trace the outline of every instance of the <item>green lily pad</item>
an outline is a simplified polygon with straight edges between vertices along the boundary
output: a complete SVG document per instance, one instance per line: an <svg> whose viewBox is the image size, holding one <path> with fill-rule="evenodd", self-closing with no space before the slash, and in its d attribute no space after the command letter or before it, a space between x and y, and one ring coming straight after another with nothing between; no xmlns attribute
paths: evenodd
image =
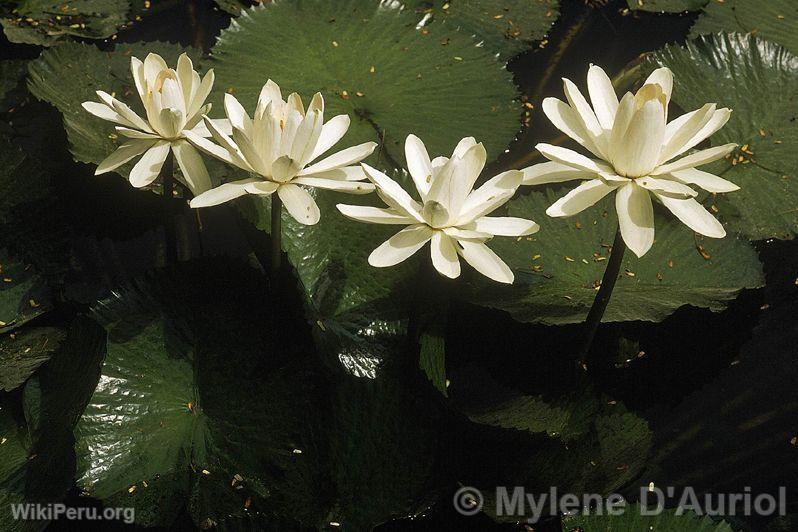
<svg viewBox="0 0 798 532"><path fill-rule="evenodd" d="M10 335L0 339L0 390L10 391L22 385L40 366L46 362L59 347L66 334L65 330L53 327L34 327L21 329L14 335Z"/></svg>
<svg viewBox="0 0 798 532"><path fill-rule="evenodd" d="M666 510L656 515L641 515L646 509L636 505L630 505L624 509L620 515L592 515L569 517L563 518L563 532L573 532L577 529L592 532L635 532L649 530L660 532L734 532L734 530L727 522L715 520L708 516L701 516L692 511L686 511L678 515L675 510Z"/></svg>
<svg viewBox="0 0 798 532"><path fill-rule="evenodd" d="M100 39L109 37L118 31L128 20L131 3L127 0L72 0L68 2L48 0L24 0L13 3L13 9L3 8L1 21L6 37L12 42L49 46L68 36L81 38Z"/></svg>
<svg viewBox="0 0 798 532"><path fill-rule="evenodd" d="M43 368L25 384L23 396L25 425L18 421L19 416L12 416L12 409L4 405L0 406L0 494L0 526L4 530L40 530L47 524L40 521L13 520L9 503L51 503L62 499L73 484L75 469L75 454L72 430L97 381L100 365L105 352L105 332L94 321L80 316L71 325L65 339Z"/></svg>
<svg viewBox="0 0 798 532"><path fill-rule="evenodd" d="M711 0L627 0L629 8L633 10L664 13L678 13L692 11L699 11Z"/></svg>
<svg viewBox="0 0 798 532"><path fill-rule="evenodd" d="M727 0L720 2L712 0L706 7L696 22L691 31L692 36L708 34L723 31L749 34L780 44L794 54L798 54L798 5L791 0L769 0L764 2L759 0Z"/></svg>
<svg viewBox="0 0 798 532"><path fill-rule="evenodd" d="M61 112L71 151L76 161L97 164L113 152L124 139L117 138L113 123L95 117L84 110L81 105L84 101L97 101L96 90L103 90L122 100L141 116L145 116L141 102L134 85L130 71L130 57L135 56L143 60L149 52L160 54L173 67L182 52L188 53L196 63L200 53L171 43L155 42L118 44L108 51L102 51L93 45L70 42L45 50L39 58L30 62L28 85L31 92L36 98L50 103ZM124 176L128 175L132 162L116 171ZM105 179L109 176L99 176L98 179Z"/></svg>
<svg viewBox="0 0 798 532"><path fill-rule="evenodd" d="M380 202L374 195L358 196L317 190L313 191L322 213L322 222L313 226L300 225L284 211L282 218L282 245L295 269L313 311L313 321L323 321L334 318L345 322L348 316L355 318L366 315L376 318L394 318L405 316L397 313L407 302L408 280L417 266L413 259L391 268L378 269L370 266L366 260L372 251L395 232L397 228L356 223L343 217L334 206L338 203L376 205ZM239 200L237 205L246 218L261 230L270 232L270 200L249 195Z"/></svg>
<svg viewBox="0 0 798 532"><path fill-rule="evenodd" d="M578 215L565 219L554 219L545 215L545 209L565 193L565 188L558 191L534 192L510 201L509 215L537 221L542 227L538 234L517 239L497 238L489 244L516 273L515 284L503 288L478 279L470 283L464 297L475 303L504 310L520 321L548 324L563 324L583 321L596 295L596 289L602 278L617 225L613 196L608 197ZM684 304L719 311L744 288L758 288L764 283L761 267L755 251L747 242L732 235L717 240L702 238L668 215L656 216L656 240L652 249L640 260L628 252L624 258L621 273L604 316L604 321L660 321Z"/></svg>
<svg viewBox="0 0 798 532"><path fill-rule="evenodd" d="M511 76L495 58L466 32L444 25L433 25L424 32L414 29L418 18L396 3L367 0L346 0L332 3L324 0L312 0L304 2L275 2L244 11L218 39L209 62L216 72L217 102L221 91L232 90L246 109L253 109L262 86L269 77L280 85L285 94L296 91L306 99L319 90L325 97L326 117L347 113L352 120L348 133L339 144L345 146L370 141L380 141L382 153L372 155L372 163L385 167L404 160L404 138L411 132L420 132L430 153L448 154L461 138L477 134L484 143L490 157L495 157L509 144L520 127L520 110Z"/></svg>
<svg viewBox="0 0 798 532"><path fill-rule="evenodd" d="M17 328L44 313L51 308L50 292L40 277L27 265L21 263L9 256L6 250L0 248L0 271L3 275L0 279L0 333L9 332Z"/></svg>
<svg viewBox="0 0 798 532"><path fill-rule="evenodd" d="M416 11L423 14L425 26L430 23L443 23L475 36L486 49L507 60L528 48L536 41L543 39L551 27L556 22L559 12L559 0L543 0L532 2L525 0L416 0L409 5L415 4Z"/></svg>
<svg viewBox="0 0 798 532"><path fill-rule="evenodd" d="M712 137L713 146L734 141L746 149L734 153L735 164L726 159L706 166L706 170L722 176L740 186L742 190L717 197L716 204L720 217L732 229L754 240L771 238L792 239L798 232L798 109L798 58L780 46L755 37L736 34L717 34L699 37L682 47L670 46L652 55L646 67L667 66L673 70L675 79L674 100L682 109L693 110L710 101L734 109L729 123Z"/></svg>

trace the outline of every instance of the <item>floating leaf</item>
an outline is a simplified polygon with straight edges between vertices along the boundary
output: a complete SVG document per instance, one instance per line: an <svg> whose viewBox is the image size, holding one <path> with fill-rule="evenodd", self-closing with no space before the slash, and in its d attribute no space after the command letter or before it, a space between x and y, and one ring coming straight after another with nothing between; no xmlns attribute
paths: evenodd
<svg viewBox="0 0 798 532"><path fill-rule="evenodd" d="M627 0L629 8L633 10L664 13L678 13L690 11L699 11L711 0Z"/></svg>
<svg viewBox="0 0 798 532"><path fill-rule="evenodd" d="M683 47L670 46L652 55L647 67L667 66L673 70L675 79L674 100L684 110L693 110L710 101L734 109L729 123L712 137L713 146L735 141L742 147L732 154L734 165L727 159L707 166L706 170L722 176L740 186L741 190L719 196L715 201L721 217L731 228L754 240L773 238L792 238L798 231L798 108L798 58L779 46L755 37L732 34L717 34L697 38Z"/></svg>
<svg viewBox="0 0 798 532"><path fill-rule="evenodd" d="M441 335L426 334L421 337L421 345L419 366L436 389L446 396L447 392L445 365L445 340Z"/></svg>
<svg viewBox="0 0 798 532"><path fill-rule="evenodd" d="M443 25L432 25L426 33L414 29L417 18L401 8L399 2L378 2L371 0L345 0L338 2L312 0L304 2L275 2L244 11L220 37L212 52L212 65L216 70L218 92L232 90L246 109L254 109L257 97L267 78L271 78L281 86L285 94L296 91L306 99L318 90L324 94L326 106L325 115L349 114L352 121L349 131L339 145L343 146L375 140L397 161L404 161L404 139L410 132L420 132L430 153L448 154L462 137L476 135L484 142L490 157L497 156L510 142L519 128L520 109L514 99L516 94L510 73L468 34ZM371 158L379 160L379 152Z"/></svg>
<svg viewBox="0 0 798 532"><path fill-rule="evenodd" d="M42 364L46 362L59 347L65 336L65 331L59 328L49 327L33 327L23 329L14 334L0 339L0 389L10 391L22 385Z"/></svg>
<svg viewBox="0 0 798 532"><path fill-rule="evenodd" d="M573 217L561 219L547 217L544 210L565 192L534 192L510 202L509 215L532 219L540 223L541 229L538 234L517 239L497 238L489 244L516 273L515 283L504 288L478 279L471 283L465 297L476 303L505 310L520 321L553 324L583 322L592 303L604 272L617 225L613 196L606 198L594 206ZM762 287L764 280L756 253L748 243L731 235L721 239L707 239L695 234L664 211L656 220L656 241L652 249L640 259L628 252L624 257L621 272L604 317L604 321L660 321L682 305L691 305L719 311L744 288Z"/></svg>
<svg viewBox="0 0 798 532"><path fill-rule="evenodd" d="M653 512L653 508L647 510L636 505L624 507L620 515L591 515L568 517L563 519L563 532L573 532L577 530L582 530L590 532L637 532L647 530L662 532L735 532L733 528L726 522L717 520L705 515L701 516L692 511L686 511L679 513L675 510L666 510L656 515L644 515L644 511Z"/></svg>
<svg viewBox="0 0 798 532"><path fill-rule="evenodd" d="M0 21L7 38L12 42L49 46L68 36L83 38L100 39L110 37L121 27L126 24L131 5L128 0L72 0L68 2L48 0L24 0L13 3L13 10L3 9Z"/></svg>
<svg viewBox="0 0 798 532"><path fill-rule="evenodd" d="M692 36L707 34L721 31L751 34L764 39L780 44L794 54L798 54L798 5L791 0L769 0L764 2L760 0L726 0L719 2L714 0L709 2L704 11L696 22L691 31Z"/></svg>
<svg viewBox="0 0 798 532"><path fill-rule="evenodd" d="M533 41L542 40L557 19L559 7L559 0L539 0L532 2L525 0L416 0L408 5L415 5L417 12L425 14L424 25L431 24L427 19L431 17L431 23L444 23L475 36L487 50L500 55L505 61L530 47Z"/></svg>

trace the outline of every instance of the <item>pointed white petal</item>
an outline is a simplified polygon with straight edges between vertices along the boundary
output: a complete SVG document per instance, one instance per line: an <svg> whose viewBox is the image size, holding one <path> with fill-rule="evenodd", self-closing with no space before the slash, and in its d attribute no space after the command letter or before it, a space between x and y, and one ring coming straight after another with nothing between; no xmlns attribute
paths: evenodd
<svg viewBox="0 0 798 532"><path fill-rule="evenodd" d="M587 81L589 93L592 105L598 120L603 129L607 130L611 130L618 107L619 101L610 79L602 68L593 64L589 69Z"/></svg>
<svg viewBox="0 0 798 532"><path fill-rule="evenodd" d="M648 191L633 182L618 188L615 199L620 230L624 241L630 250L634 252L636 256L641 257L650 249L654 241L654 221L653 208Z"/></svg>
<svg viewBox="0 0 798 532"><path fill-rule="evenodd" d="M469 229L458 227L446 227L442 229L445 234L457 240L471 240L483 242L491 239L494 235L484 232L477 231L473 229ZM474 224L469 224L470 226Z"/></svg>
<svg viewBox="0 0 798 532"><path fill-rule="evenodd" d="M673 75L670 69L666 67L662 67L652 72L646 80L644 84L656 84L660 86L666 98L666 102L669 103L671 98L673 87Z"/></svg>
<svg viewBox="0 0 798 532"><path fill-rule="evenodd" d="M338 115L322 125L322 130L312 155L309 160L314 160L326 152L342 138L348 130L350 123L350 119L348 115Z"/></svg>
<svg viewBox="0 0 798 532"><path fill-rule="evenodd" d="M139 96L143 101L148 89L144 73L144 65L142 61L135 57L131 57L131 73Z"/></svg>
<svg viewBox="0 0 798 532"><path fill-rule="evenodd" d="M383 209L375 207L338 204L335 206L344 216L357 221L374 224L409 225L417 223L417 220L395 212L388 209Z"/></svg>
<svg viewBox="0 0 798 532"><path fill-rule="evenodd" d="M144 132L136 129L132 129L127 127L121 126L115 126L115 130L122 136L133 139L147 139L156 140L160 138L159 136L153 133Z"/></svg>
<svg viewBox="0 0 798 532"><path fill-rule="evenodd" d="M458 242L458 253L476 270L483 275L495 281L508 284L512 283L514 279L513 273L504 261L484 243L462 240Z"/></svg>
<svg viewBox="0 0 798 532"><path fill-rule="evenodd" d="M536 145L536 149L548 159L571 167L578 170L595 174L602 172L612 172L612 168L569 149L544 143L540 143Z"/></svg>
<svg viewBox="0 0 798 532"><path fill-rule="evenodd" d="M586 130L583 122L576 111L566 103L556 98L550 97L543 100L542 109L551 122L561 131L596 155L601 157L601 153L597 147L593 139Z"/></svg>
<svg viewBox="0 0 798 532"><path fill-rule="evenodd" d="M552 217L565 217L574 215L593 205L617 187L607 185L600 179L589 180L584 182L554 203L546 210L546 214Z"/></svg>
<svg viewBox="0 0 798 532"><path fill-rule="evenodd" d="M232 125L228 119L210 119L219 131L223 132L226 135L232 135ZM211 133L208 129L204 121L200 116L200 121L192 128L187 129L200 137L210 137Z"/></svg>
<svg viewBox="0 0 798 532"><path fill-rule="evenodd" d="M194 77L193 76L194 72L193 67L193 63L186 53L182 53L178 59L176 72L181 86L183 98L186 105L191 102L192 89Z"/></svg>
<svg viewBox="0 0 798 532"><path fill-rule="evenodd" d="M387 267L395 265L402 262L411 256L428 242L432 238L433 230L428 226L424 224L418 224L409 226L397 233L373 251L368 258L369 264L375 267Z"/></svg>
<svg viewBox="0 0 798 532"><path fill-rule="evenodd" d="M681 154L692 148L716 132L727 123L731 115L731 110L727 108L723 108L715 111L707 121L703 125L699 131L697 132L669 157L662 157L661 161L665 162L671 158Z"/></svg>
<svg viewBox="0 0 798 532"><path fill-rule="evenodd" d="M549 161L551 162L541 163L522 169L524 175L522 185L539 185L551 183L557 183L580 179L590 179L595 178L595 172L588 172L557 162Z"/></svg>
<svg viewBox="0 0 798 532"><path fill-rule="evenodd" d="M593 110L575 84L569 80L564 78L564 91L569 104L576 113L583 126L584 130L598 150L597 155L602 156L603 149L606 143L604 136L604 132Z"/></svg>
<svg viewBox="0 0 798 532"><path fill-rule="evenodd" d="M91 114L99 118L126 126L131 127L133 126L113 109L103 103L88 101L81 104L84 109Z"/></svg>
<svg viewBox="0 0 798 532"><path fill-rule="evenodd" d="M252 126L252 120L247 113L239 101L231 94L225 92L224 99L224 104L225 112L232 126L241 130L249 136L251 136Z"/></svg>
<svg viewBox="0 0 798 532"><path fill-rule="evenodd" d="M635 97L631 92L627 92L620 101L615 117L612 130L609 136L609 143L607 153L610 161L616 159L626 140L626 133L630 123L635 114L636 108Z"/></svg>
<svg viewBox="0 0 798 532"><path fill-rule="evenodd" d="M407 136L405 144L405 156L408 170L422 199L426 198L431 186L433 172L429 155L424 144L417 136L411 134Z"/></svg>
<svg viewBox="0 0 798 532"><path fill-rule="evenodd" d="M649 100L634 115L629 125L625 139L612 161L616 170L620 175L636 177L647 175L657 165L665 129L665 119L664 112L661 102L657 100Z"/></svg>
<svg viewBox="0 0 798 532"><path fill-rule="evenodd" d="M205 125L210 132L214 140L224 149L228 152L228 156L235 165L247 171L255 173L257 172L249 163L246 159L240 148L234 143L232 139L219 128L213 120L205 116L203 118ZM192 141L203 150L205 145ZM187 132L184 132L188 138Z"/></svg>
<svg viewBox="0 0 798 532"><path fill-rule="evenodd" d="M198 135L191 131L186 131L184 134L187 140L193 145L204 152L218 159L231 164L236 165L232 158L227 150L205 138Z"/></svg>
<svg viewBox="0 0 798 532"><path fill-rule="evenodd" d="M475 137L465 137L459 141L453 152L453 157L462 157L473 146L477 144Z"/></svg>
<svg viewBox="0 0 798 532"><path fill-rule="evenodd" d="M712 117L715 112L715 104L707 104L695 111L688 113L669 123L666 127L659 163L663 163L688 150L700 141L695 142L695 144L689 145L688 144L706 124Z"/></svg>
<svg viewBox="0 0 798 532"><path fill-rule="evenodd" d="M320 92L316 92L313 96L308 106L307 113L309 114L314 111L318 110L323 117L324 110L324 102L322 94Z"/></svg>
<svg viewBox="0 0 798 532"><path fill-rule="evenodd" d="M314 174L304 175L301 177L316 177L326 179L331 179L347 181L360 181L368 179L368 177L361 166L348 166Z"/></svg>
<svg viewBox="0 0 798 532"><path fill-rule="evenodd" d="M641 187L654 192L680 198L695 197L698 193L688 186L677 181L646 176L646 177L636 179L635 183Z"/></svg>
<svg viewBox="0 0 798 532"><path fill-rule="evenodd" d="M316 163L302 170L301 175L315 174L329 170L358 163L373 153L377 145L375 142L368 142L351 147L335 153Z"/></svg>
<svg viewBox="0 0 798 532"><path fill-rule="evenodd" d="M381 172L365 164L361 165L369 178L376 186L384 201L391 207L397 211L420 221L422 221L421 214L421 205L416 201L397 183Z"/></svg>
<svg viewBox="0 0 798 532"><path fill-rule="evenodd" d="M711 238L722 238L727 234L721 223L699 203L694 199L679 199L670 197L663 195L657 195L657 197L667 209L669 209L677 218L694 231Z"/></svg>
<svg viewBox="0 0 798 532"><path fill-rule="evenodd" d="M247 193L257 195L270 195L278 190L281 184L270 181L257 181L245 185L245 189Z"/></svg>
<svg viewBox="0 0 798 532"><path fill-rule="evenodd" d="M702 165L722 158L733 151L738 145L734 143L723 145L710 148L698 151L675 161L658 167L650 175L661 175Z"/></svg>
<svg viewBox="0 0 798 532"><path fill-rule="evenodd" d="M224 184L220 186L207 191L192 199L189 205L193 208L209 207L221 204L247 194L246 188L249 184L257 182L260 180L253 178L246 179Z"/></svg>
<svg viewBox="0 0 798 532"><path fill-rule="evenodd" d="M714 193L723 193L732 192L740 189L740 187L731 182L713 174L693 168L682 169L665 175L664 177L670 177L683 183L696 185L709 192Z"/></svg>
<svg viewBox="0 0 798 532"><path fill-rule="evenodd" d="M375 191L375 185L371 183L366 183L358 181L350 181L334 179L328 179L316 177L304 176L295 178L291 183L322 189L332 190L352 194L365 194Z"/></svg>
<svg viewBox="0 0 798 532"><path fill-rule="evenodd" d="M486 164L487 154L483 144L479 143L473 145L465 151L461 157L460 162L456 165L453 176L452 189L453 197L450 205L452 212L459 212L466 199L471 192L474 186Z"/></svg>
<svg viewBox="0 0 798 532"><path fill-rule="evenodd" d="M99 175L111 171L115 169L141 154L145 152L155 144L156 140L139 139L132 140L122 145L109 155L107 158L100 162L95 171L95 175Z"/></svg>
<svg viewBox="0 0 798 532"><path fill-rule="evenodd" d="M254 146L248 135L244 131L233 125L232 134L232 139L235 144L243 155L247 163L260 175L268 175L268 169L262 158Z"/></svg>
<svg viewBox="0 0 798 532"><path fill-rule="evenodd" d="M156 80L161 71L169 69L163 58L159 54L151 53L146 56L143 64L144 68L144 75L148 85L150 88L155 86Z"/></svg>
<svg viewBox="0 0 798 532"><path fill-rule="evenodd" d="M305 225L315 225L320 220L320 212L318 206L312 196L303 188L299 186L291 184L284 184L279 187L277 192L285 207L289 214L298 222Z"/></svg>
<svg viewBox="0 0 798 532"><path fill-rule="evenodd" d="M165 141L160 141L146 151L139 161L135 164L130 173L129 180L134 187L139 188L149 185L158 177L164 162L170 151L170 143Z"/></svg>
<svg viewBox="0 0 798 532"><path fill-rule="evenodd" d="M323 118L320 110L310 108L298 128L291 147L290 156L301 167L305 166L312 159L312 155L322 131L323 123Z"/></svg>
<svg viewBox="0 0 798 532"><path fill-rule="evenodd" d="M433 265L437 271L446 277L451 278L457 278L460 274L461 270L456 247L453 240L447 235L440 231L435 231L432 236L431 241L431 256Z"/></svg>
<svg viewBox="0 0 798 532"><path fill-rule="evenodd" d="M535 233L541 229L539 225L533 221L515 217L480 217L467 227L479 232L486 233L496 236L523 236Z"/></svg>
<svg viewBox="0 0 798 532"><path fill-rule="evenodd" d="M456 225L460 226L465 225L493 211L508 201L515 193L523 178L523 172L516 170L511 170L497 175L469 194L462 206Z"/></svg>
<svg viewBox="0 0 798 532"><path fill-rule="evenodd" d="M286 100L287 108L291 110L294 110L300 114L300 116L305 116L305 110L300 96L296 93L291 93Z"/></svg>
<svg viewBox="0 0 798 532"><path fill-rule="evenodd" d="M187 185L195 196L211 189L212 185L208 172L202 158L195 148L188 141L183 140L173 143L172 149Z"/></svg>
<svg viewBox="0 0 798 532"><path fill-rule="evenodd" d="M209 69L203 78L198 88L194 93L191 101L187 110L187 119L191 119L199 112L212 89L215 79L215 75L213 69Z"/></svg>

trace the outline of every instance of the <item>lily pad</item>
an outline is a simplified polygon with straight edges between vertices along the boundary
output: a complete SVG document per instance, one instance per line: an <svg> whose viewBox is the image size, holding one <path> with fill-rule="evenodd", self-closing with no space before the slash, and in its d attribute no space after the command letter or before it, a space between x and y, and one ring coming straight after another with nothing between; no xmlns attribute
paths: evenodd
<svg viewBox="0 0 798 532"><path fill-rule="evenodd" d="M691 11L699 11L711 0L627 0L629 8L633 10L663 13L679 13Z"/></svg>
<svg viewBox="0 0 798 532"><path fill-rule="evenodd" d="M772 238L789 239L798 234L798 99L798 58L780 46L757 37L734 34L717 34L699 37L683 46L669 46L651 56L647 69L665 65L673 70L675 79L674 100L683 109L692 110L710 101L734 109L729 123L711 137L714 146L735 141L742 148L733 154L734 160L723 160L707 166L706 170L722 176L740 186L741 190L718 197L715 202L720 217L729 227L753 240Z"/></svg>
<svg viewBox="0 0 798 532"><path fill-rule="evenodd" d="M51 306L50 292L42 279L27 265L21 263L9 256L6 250L0 248L0 271L2 275L0 282L0 333L9 332L21 326L49 310Z"/></svg>
<svg viewBox="0 0 798 532"><path fill-rule="evenodd" d="M100 39L107 38L117 32L119 28L126 24L131 6L129 0L72 0L68 2L48 0L24 0L13 3L13 9L5 8L2 12L2 24L6 37L12 42L49 46L68 36L81 38Z"/></svg>
<svg viewBox="0 0 798 532"><path fill-rule="evenodd" d="M712 0L706 7L691 30L691 36L701 35L724 31L742 33L755 35L760 38L780 44L794 54L798 54L798 5L791 0L769 0L765 2L758 0L725 0L721 2Z"/></svg>
<svg viewBox="0 0 798 532"><path fill-rule="evenodd" d="M542 40L556 21L559 13L559 0L540 0L532 2L525 0L414 0L416 11L424 15L424 25L439 23L443 23L475 36L487 50L497 54L503 59L507 60L530 47L534 41Z"/></svg>
<svg viewBox="0 0 798 532"><path fill-rule="evenodd" d="M656 515L642 515L646 509L636 505L632 505L625 508L620 515L589 515L563 518L563 532L572 532L576 530L583 530L591 532L636 532L646 530L661 532L735 532L733 528L725 521L716 520L706 515L702 516L690 511L679 513L675 510L666 510ZM653 512L653 508L647 511Z"/></svg>
<svg viewBox="0 0 798 532"><path fill-rule="evenodd" d="M53 327L35 327L22 329L14 335L10 335L0 339L0 390L10 391L20 386L43 364L47 361L58 348L65 337L66 331L62 329Z"/></svg>
<svg viewBox="0 0 798 532"><path fill-rule="evenodd" d="M493 56L467 33L445 25L432 25L425 31L415 30L417 17L402 8L400 2L378 2L371 0L311 0L303 2L274 2L244 11L220 36L212 51L210 66L215 68L218 92L232 90L247 109L254 109L258 94L268 77L277 82L286 94L296 91L306 99L319 90L325 96L326 116L349 114L352 121L348 132L339 145L344 146L367 141L379 141L382 147L370 162L385 167L404 160L403 149L405 138L409 133L423 131L423 139L431 154L450 153L453 146L464 136L478 135L485 145L490 157L495 157L508 145L520 128L520 110L511 76Z"/></svg>
<svg viewBox="0 0 798 532"><path fill-rule="evenodd" d="M617 225L613 200L610 196L579 215L566 219L553 219L544 215L545 209L566 192L534 192L510 201L509 215L535 220L541 224L540 234L516 239L496 239L489 244L516 273L515 285L499 287L477 279L470 283L465 297L475 303L507 311L518 321L548 324L563 324L583 321L594 299L605 268ZM684 304L719 311L744 288L758 288L764 283L761 265L753 248L745 241L729 234L725 239L705 239L695 234L676 220L665 214L656 217L656 240L652 249L641 259L628 252L624 258L621 272L604 317L604 321L660 321Z"/></svg>
<svg viewBox="0 0 798 532"><path fill-rule="evenodd" d="M119 44L107 51L102 51L93 45L69 42L44 51L38 59L30 62L28 86L34 96L53 105L61 112L71 151L76 161L96 164L100 162L116 149L123 139L117 138L113 123L94 117L81 108L81 102L98 100L95 91L102 90L114 95L144 117L144 112L130 73L130 59L132 55L143 59L150 52L158 53L171 65L176 65L177 56L186 51L196 62L200 53L171 43L156 42ZM116 171L124 176L128 175L132 162Z"/></svg>

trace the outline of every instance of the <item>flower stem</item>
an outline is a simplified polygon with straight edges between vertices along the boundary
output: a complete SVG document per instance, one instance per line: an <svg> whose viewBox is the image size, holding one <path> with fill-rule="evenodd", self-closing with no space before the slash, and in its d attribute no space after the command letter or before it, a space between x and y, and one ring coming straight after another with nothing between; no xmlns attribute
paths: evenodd
<svg viewBox="0 0 798 532"><path fill-rule="evenodd" d="M281 245L282 228L281 223L282 203L276 192L271 195L271 245L270 264L271 272L276 275L279 272L281 264L281 256L282 252Z"/></svg>
<svg viewBox="0 0 798 532"><path fill-rule="evenodd" d="M160 176L162 185L163 203L163 221L165 234L166 254L166 265L174 265L178 261L176 232L172 212L175 183L174 176L174 156L171 149L161 169Z"/></svg>
<svg viewBox="0 0 798 532"><path fill-rule="evenodd" d="M611 250L609 259L597 294L587 316L585 324L585 334L579 352L578 364L581 368L586 369L588 356L595 336L609 302L620 271L626 249L626 245L618 227Z"/></svg>

